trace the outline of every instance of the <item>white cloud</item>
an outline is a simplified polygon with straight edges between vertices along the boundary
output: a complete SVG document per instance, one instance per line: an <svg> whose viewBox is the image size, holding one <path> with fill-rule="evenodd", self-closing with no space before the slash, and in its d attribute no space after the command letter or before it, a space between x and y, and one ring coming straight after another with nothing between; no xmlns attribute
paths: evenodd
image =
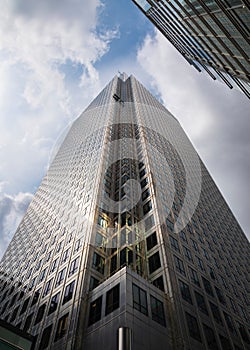
<svg viewBox="0 0 250 350"><path fill-rule="evenodd" d="M2 181L8 180L10 186L7 190L16 192L22 189L30 171L36 167L40 160L39 172L40 176L33 180L37 182L43 174L41 170L45 163L45 159L58 134L70 120L75 118L91 99L99 91L100 85L99 75L93 65L108 51L110 40L117 34L111 30L104 33L97 33L98 13L102 7L100 0L86 0L83 5L82 0L64 0L60 2L48 0L40 1L28 0L24 2L19 0L9 0L3 2L0 14L0 77L1 81L0 96L0 158ZM73 80L68 79L73 69L77 70ZM16 181L16 175L19 171L19 186ZM29 164L25 163L28 156Z"/></svg>
<svg viewBox="0 0 250 350"><path fill-rule="evenodd" d="M75 118L99 91L100 83L99 74L94 65L109 49L109 42L117 34L115 30L108 30L104 33L97 31L98 16L103 6L99 0L64 0L60 1L50 0L37 1L33 0L3 0L1 4L0 21L0 172L0 181L5 182L4 193L0 199L7 205L10 198L15 199L18 193L34 191L40 182L46 170L49 155L56 138L70 121Z"/></svg>
<svg viewBox="0 0 250 350"><path fill-rule="evenodd" d="M118 70L124 70L135 75L146 87L153 80L153 90L158 91L167 106L179 119L215 177L224 179L219 184L224 191L222 184L227 188L231 186L232 202L236 197L238 204L239 192L245 199L246 191L236 189L237 176L242 185L246 183L241 166L247 155L246 148L237 136L236 150L242 149L241 156L230 147L231 143L234 118L233 114L238 113L239 134L244 134L243 119L245 115L245 100L237 93L232 93L227 89L216 84L204 75L197 78L198 74L168 45L166 40L157 35L156 41L148 36L138 54L139 65L133 61L133 55L128 52L128 57L119 59L104 67L100 77L95 65L109 49L109 42L117 35L117 31L111 29L101 33L98 27L98 17L104 6L98 0L73 0L62 0L59 5L56 0L3 0L1 4L0 23L0 188L3 183L0 204L5 203L6 208L12 208L7 217L2 215L4 221L0 221L0 225L5 228L3 232L5 245L10 238L10 227L14 227L21 216L17 203L19 193L35 192L46 170L55 141L71 120L78 115L114 74ZM225 125L225 116L228 112L227 124L228 139L221 131ZM214 155L219 149L223 150L219 164ZM233 156L231 160L234 166L229 168L229 151ZM225 174L230 175L235 180L226 182ZM214 100L220 101L216 107L212 105ZM210 147L212 137L214 146ZM18 220L13 219L16 212ZM241 105L236 107L237 100ZM225 110L223 104L228 104Z"/></svg>
<svg viewBox="0 0 250 350"><path fill-rule="evenodd" d="M249 216L250 205L249 198L249 170L250 146L249 133L250 129L249 112L249 101L242 93L236 90L231 90L221 83L215 82L205 73L198 73L194 68L184 61L182 57L162 35L157 32L155 37L147 36L137 55L138 62L151 77L151 84L158 92L163 100L165 105L177 118L190 138L207 167L229 204L246 234L250 239L249 225L250 227Z"/></svg>
<svg viewBox="0 0 250 350"><path fill-rule="evenodd" d="M83 73L79 81L83 84L98 84L98 74L93 65L108 49L108 43L115 33L110 31L102 35L95 32L97 21L96 15L97 9L100 5L100 1L85 1L84 6L81 0L72 1L68 0L61 2L59 7L57 1L45 1L39 2L30 0L25 2L11 0L4 2L3 8L0 14L0 46L2 61L9 64L12 68L16 63L25 75L25 83L23 97L29 105L34 108L41 107L51 95L56 100L65 101L63 111L68 113L67 107L69 96L64 80L65 76L60 70L60 65L69 61L73 63L80 63L83 67Z"/></svg>
<svg viewBox="0 0 250 350"><path fill-rule="evenodd" d="M17 228L33 196L29 193L19 193L15 196L11 196L1 193L0 194L0 230L1 234L0 251L0 257L3 254L13 234Z"/></svg>

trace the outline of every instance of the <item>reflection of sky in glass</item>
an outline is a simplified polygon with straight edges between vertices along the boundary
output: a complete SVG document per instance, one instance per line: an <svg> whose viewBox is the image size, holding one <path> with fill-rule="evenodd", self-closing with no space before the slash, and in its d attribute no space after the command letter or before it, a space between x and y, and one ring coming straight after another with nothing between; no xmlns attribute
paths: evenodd
<svg viewBox="0 0 250 350"><path fill-rule="evenodd" d="M149 10L151 6L150 5L147 1L148 0L135 0L138 5L145 11Z"/></svg>
<svg viewBox="0 0 250 350"><path fill-rule="evenodd" d="M197 0L191 0L190 2L195 8L199 13L201 13L205 12L205 10L202 6L200 2ZM215 1L214 0L210 0L205 2L206 6L210 8L209 9L213 11L218 9L218 7ZM190 4L187 4L185 0L184 0L181 2L184 7L185 7L187 11L193 14L195 14L192 9L189 5Z"/></svg>
<svg viewBox="0 0 250 350"><path fill-rule="evenodd" d="M200 14L207 11L202 7L202 5L199 0L190 0L190 2ZM207 0L205 3L205 5L212 11L220 9L214 0ZM242 2L239 0L229 0L228 2L229 8L235 6L242 6ZM189 5L185 0L182 0L181 3L186 9L189 12L193 14L195 14L192 9ZM173 2L172 0L170 1Z"/></svg>
<svg viewBox="0 0 250 350"><path fill-rule="evenodd" d="M171 12L167 12L168 16L171 21L172 28L176 36L175 37L178 41L179 42L178 38L180 37L178 33L178 29L180 29L186 40L185 40L187 45L186 48L189 53L191 52L191 55L193 55L193 47L194 49L199 51L200 56L209 61L210 57L202 47L197 40L193 40L195 39L189 34L190 28L188 32L186 26L185 21L184 23L183 21L181 26L172 15ZM164 0L164 4L168 7L166 0ZM180 43L181 46L184 45Z"/></svg>

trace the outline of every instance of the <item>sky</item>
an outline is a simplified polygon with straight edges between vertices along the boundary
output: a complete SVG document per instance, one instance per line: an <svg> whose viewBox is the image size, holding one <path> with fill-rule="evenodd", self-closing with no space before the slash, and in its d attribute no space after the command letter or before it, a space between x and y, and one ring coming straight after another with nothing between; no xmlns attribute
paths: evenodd
<svg viewBox="0 0 250 350"><path fill-rule="evenodd" d="M57 0L2 0L0 16L0 258L4 252L24 214L45 173L50 162L56 146L73 120L82 112L107 83L120 71L132 74L176 116L201 157L248 238L250 238L250 187L249 183L250 163L250 115L249 100L238 90L231 90L219 82L215 82L206 74L199 73L185 61L130 0L60 0L60 7Z"/></svg>

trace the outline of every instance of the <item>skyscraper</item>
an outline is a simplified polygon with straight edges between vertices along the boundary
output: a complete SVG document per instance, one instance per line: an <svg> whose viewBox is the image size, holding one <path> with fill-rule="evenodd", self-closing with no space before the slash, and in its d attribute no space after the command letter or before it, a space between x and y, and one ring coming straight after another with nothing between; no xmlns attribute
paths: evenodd
<svg viewBox="0 0 250 350"><path fill-rule="evenodd" d="M178 0L174 1L160 0L132 0L182 55L185 59L199 71L205 71L214 79L218 79L227 84L231 88L236 85L250 99L250 8L249 1L245 0L211 0L207 1L201 0Z"/></svg>
<svg viewBox="0 0 250 350"><path fill-rule="evenodd" d="M36 350L51 349L120 349L146 350L155 349L248 349L250 344L248 331L249 275L247 271L249 264L249 243L202 162L175 117L132 76L123 74L111 81L72 125L15 234L1 262L0 318L34 336Z"/></svg>

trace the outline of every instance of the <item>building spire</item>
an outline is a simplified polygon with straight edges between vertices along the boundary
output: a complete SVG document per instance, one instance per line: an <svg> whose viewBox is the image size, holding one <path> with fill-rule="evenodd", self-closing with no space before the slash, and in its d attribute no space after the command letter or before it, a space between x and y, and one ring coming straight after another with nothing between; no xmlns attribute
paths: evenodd
<svg viewBox="0 0 250 350"><path fill-rule="evenodd" d="M119 76L118 74L119 78L123 81L126 81L128 77L128 76L125 72L121 73L119 70L118 72Z"/></svg>

